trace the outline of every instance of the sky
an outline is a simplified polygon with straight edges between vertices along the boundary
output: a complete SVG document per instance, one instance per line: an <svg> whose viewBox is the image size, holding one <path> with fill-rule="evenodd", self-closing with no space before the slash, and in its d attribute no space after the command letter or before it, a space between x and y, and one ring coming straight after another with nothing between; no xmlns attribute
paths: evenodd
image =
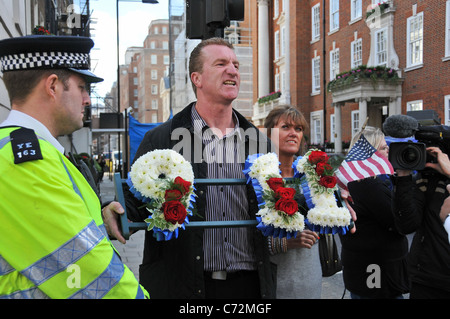
<svg viewBox="0 0 450 319"><path fill-rule="evenodd" d="M105 81L95 85L97 94L103 97L110 91L113 84L117 78L117 43L116 0L91 0L90 3L92 15L94 22L91 26L91 35L95 45L91 52L91 68L94 74L105 79ZM145 4L138 0L120 0L119 3L119 58L120 64L123 64L126 48L133 46L142 46L148 31L148 27L152 20L157 19L168 19L168 0L159 0L159 4Z"/></svg>

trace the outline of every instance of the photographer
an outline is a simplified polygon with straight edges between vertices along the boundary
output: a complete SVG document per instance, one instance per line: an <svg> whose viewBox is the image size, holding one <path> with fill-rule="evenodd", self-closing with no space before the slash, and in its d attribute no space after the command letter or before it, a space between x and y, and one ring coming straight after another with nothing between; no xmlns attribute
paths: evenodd
<svg viewBox="0 0 450 319"><path fill-rule="evenodd" d="M439 147L426 147L427 153L436 159L436 163L425 163L425 169L413 175L411 171L397 169L397 175L394 181L394 211L396 222L400 230L405 234L416 232L408 256L409 275L411 282L410 299L431 299L450 298L450 248L448 236L440 216L441 207L449 194L446 189L450 176L450 159Z"/></svg>

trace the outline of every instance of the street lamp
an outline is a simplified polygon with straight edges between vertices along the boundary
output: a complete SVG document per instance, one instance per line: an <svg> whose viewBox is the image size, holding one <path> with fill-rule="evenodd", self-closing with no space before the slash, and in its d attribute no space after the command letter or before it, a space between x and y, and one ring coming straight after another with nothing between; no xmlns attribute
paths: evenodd
<svg viewBox="0 0 450 319"><path fill-rule="evenodd" d="M119 41L119 2L141 2L147 4L156 4L160 3L156 0L144 0L140 1L132 0L116 0L116 20L117 36L116 34L117 42L117 114L120 119L120 76L120 62ZM125 109L125 121L124 125L125 130L124 135L125 133L125 161L123 161L123 167L121 168L121 172L125 178L127 174L128 163L129 159L128 152L128 124L127 122L128 118L127 113L127 109ZM121 159L120 140L120 133L119 132L118 141L118 148L119 164Z"/></svg>

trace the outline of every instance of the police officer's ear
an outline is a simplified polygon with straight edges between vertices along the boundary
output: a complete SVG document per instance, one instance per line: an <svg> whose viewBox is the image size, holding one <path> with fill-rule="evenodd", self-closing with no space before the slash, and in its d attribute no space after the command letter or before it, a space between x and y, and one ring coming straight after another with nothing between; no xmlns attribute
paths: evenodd
<svg viewBox="0 0 450 319"><path fill-rule="evenodd" d="M51 74L44 79L45 90L48 96L49 96L55 99L56 95L58 84L62 85L61 84L57 75L55 74Z"/></svg>

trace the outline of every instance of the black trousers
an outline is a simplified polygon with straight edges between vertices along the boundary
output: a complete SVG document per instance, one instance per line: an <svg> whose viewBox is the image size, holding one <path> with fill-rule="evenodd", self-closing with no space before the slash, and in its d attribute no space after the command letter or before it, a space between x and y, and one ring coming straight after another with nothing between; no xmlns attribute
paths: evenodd
<svg viewBox="0 0 450 319"><path fill-rule="evenodd" d="M414 282L411 284L410 293L410 299L450 299L450 293L449 291L445 291L438 288L434 288L429 286L423 285Z"/></svg>
<svg viewBox="0 0 450 319"><path fill-rule="evenodd" d="M228 273L226 280L211 279L211 272L205 272L204 279L205 277L205 295L206 299L261 299L259 276L257 271L239 271L235 273Z"/></svg>

